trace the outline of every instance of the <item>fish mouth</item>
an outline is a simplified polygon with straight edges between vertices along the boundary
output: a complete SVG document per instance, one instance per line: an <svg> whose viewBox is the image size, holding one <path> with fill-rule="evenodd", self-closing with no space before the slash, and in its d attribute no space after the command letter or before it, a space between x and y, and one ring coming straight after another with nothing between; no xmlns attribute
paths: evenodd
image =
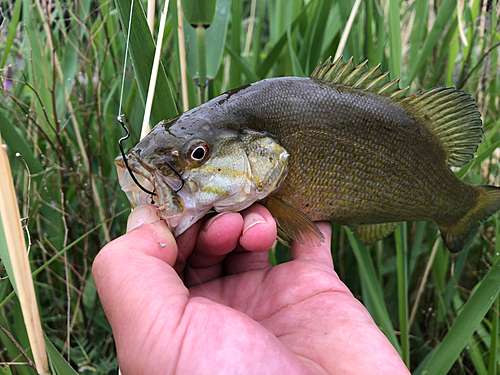
<svg viewBox="0 0 500 375"><path fill-rule="evenodd" d="M160 219L165 220L169 228L176 238L182 234L206 214L212 207L213 205L198 201L196 197L191 194L191 188L188 180L189 174L180 174L171 167L159 169L148 165L144 162L132 152L127 157L127 162L131 171L139 183L145 188L156 194L156 197L142 190L133 180L124 160L121 156L115 159L120 186L131 203L132 208L142 204L153 204L158 207L157 212Z"/></svg>
<svg viewBox="0 0 500 375"><path fill-rule="evenodd" d="M177 226L180 218L185 210L185 205L183 200L168 183L163 175L143 163L132 154L128 154L126 164L122 156L117 157L114 162L117 168L117 172L121 188L125 193L133 208L139 205L146 204L152 204L157 206L160 218L165 220L171 230ZM156 197L143 190L136 184L127 168L128 165L136 180L146 189L155 193Z"/></svg>

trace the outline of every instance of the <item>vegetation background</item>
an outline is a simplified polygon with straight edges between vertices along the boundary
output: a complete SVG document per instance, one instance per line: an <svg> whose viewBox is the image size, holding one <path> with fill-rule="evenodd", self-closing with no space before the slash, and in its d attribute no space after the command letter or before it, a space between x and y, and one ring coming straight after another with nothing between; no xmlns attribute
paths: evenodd
<svg viewBox="0 0 500 375"><path fill-rule="evenodd" d="M6 145L25 231L43 330L47 341L52 373L74 373L95 374L116 373L118 367L111 331L98 299L90 271L94 257L104 244L123 233L130 205L120 190L113 161L119 153L118 140L125 133L117 122L131 0L81 0L70 2L55 0L0 0L0 133ZM499 0L218 0L214 21L206 31L206 67L199 65L204 51L196 45L202 36L184 20L187 75L187 105L191 108L200 104L200 92L196 82L204 70L209 82L205 96L210 99L231 88L268 77L309 75L318 63L341 53L359 63L369 58L371 67L379 62L413 92L440 85L457 87L473 95L483 116L485 135L474 160L456 173L469 183L499 185L500 129ZM333 255L338 274L365 305L414 374L496 374L499 368L499 310L500 268L500 224L496 215L487 221L461 253L453 256L442 246L435 223L406 223L393 235L367 249L349 230L334 224ZM132 135L125 148L133 146L139 140L154 50L163 1L156 5L157 15L152 39L140 1L135 0L130 37L130 60L125 71L122 110ZM9 269L11 257L6 250L6 216L0 218L0 341L0 374L36 374L27 362L32 353ZM151 114L151 124L183 112L178 26L178 1L169 1L162 47L160 72ZM269 255L274 262L286 261L286 249L279 247Z"/></svg>

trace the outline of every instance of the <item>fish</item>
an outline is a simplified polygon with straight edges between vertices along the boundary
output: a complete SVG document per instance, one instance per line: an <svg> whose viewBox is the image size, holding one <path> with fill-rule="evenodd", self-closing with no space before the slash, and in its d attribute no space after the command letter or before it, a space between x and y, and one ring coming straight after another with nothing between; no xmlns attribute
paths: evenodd
<svg viewBox="0 0 500 375"><path fill-rule="evenodd" d="M131 172L122 156L115 160L122 187L134 206L152 198L157 201L159 214L168 224L175 236L179 236L211 210L218 212L239 212L257 201L267 207L277 223L279 240L288 244L294 240L311 247L319 246L325 238L314 222L322 220L334 221L351 228L366 245L371 244L393 232L400 223L410 221L433 221L437 223L445 245L452 252L460 251L480 224L500 209L500 188L487 185L471 185L458 178L450 167L464 167L474 156L483 135L481 115L472 97L456 88L437 87L407 95L408 87L399 88L399 79L390 80L388 72L383 73L379 64L369 69L367 60L356 67L352 58L346 62L341 58L318 65L310 77L282 77L266 79L231 90L179 116L159 122L126 156ZM130 173L136 174L157 196L151 198L130 180Z"/></svg>

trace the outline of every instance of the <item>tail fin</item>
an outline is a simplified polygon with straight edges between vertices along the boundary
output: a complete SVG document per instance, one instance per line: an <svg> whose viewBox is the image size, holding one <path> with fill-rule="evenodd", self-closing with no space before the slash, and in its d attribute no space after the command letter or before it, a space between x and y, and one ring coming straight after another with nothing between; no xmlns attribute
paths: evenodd
<svg viewBox="0 0 500 375"><path fill-rule="evenodd" d="M480 226L481 223L485 221L496 212L500 210L500 188L498 187L486 185L478 185L476 188L480 194L477 202L460 221L455 224L447 226L439 226L440 231L445 244L451 252L459 252L467 242L473 231Z"/></svg>

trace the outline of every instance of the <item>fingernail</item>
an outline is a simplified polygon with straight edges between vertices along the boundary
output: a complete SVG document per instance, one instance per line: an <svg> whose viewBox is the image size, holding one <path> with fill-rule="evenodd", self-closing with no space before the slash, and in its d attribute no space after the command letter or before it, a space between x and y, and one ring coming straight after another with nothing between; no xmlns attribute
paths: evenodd
<svg viewBox="0 0 500 375"><path fill-rule="evenodd" d="M148 208L144 206L138 206L133 210L128 219L127 224L127 233L139 227L145 223L151 215L151 210Z"/></svg>
<svg viewBox="0 0 500 375"><path fill-rule="evenodd" d="M215 220L226 214L231 213L229 212L225 212L218 214L211 218L206 224L204 228L205 231L209 230L208 229Z"/></svg>
<svg viewBox="0 0 500 375"><path fill-rule="evenodd" d="M267 222L261 215L254 213L247 215L244 220L244 227L242 235L244 235L246 231L255 226L259 224L267 224Z"/></svg>

